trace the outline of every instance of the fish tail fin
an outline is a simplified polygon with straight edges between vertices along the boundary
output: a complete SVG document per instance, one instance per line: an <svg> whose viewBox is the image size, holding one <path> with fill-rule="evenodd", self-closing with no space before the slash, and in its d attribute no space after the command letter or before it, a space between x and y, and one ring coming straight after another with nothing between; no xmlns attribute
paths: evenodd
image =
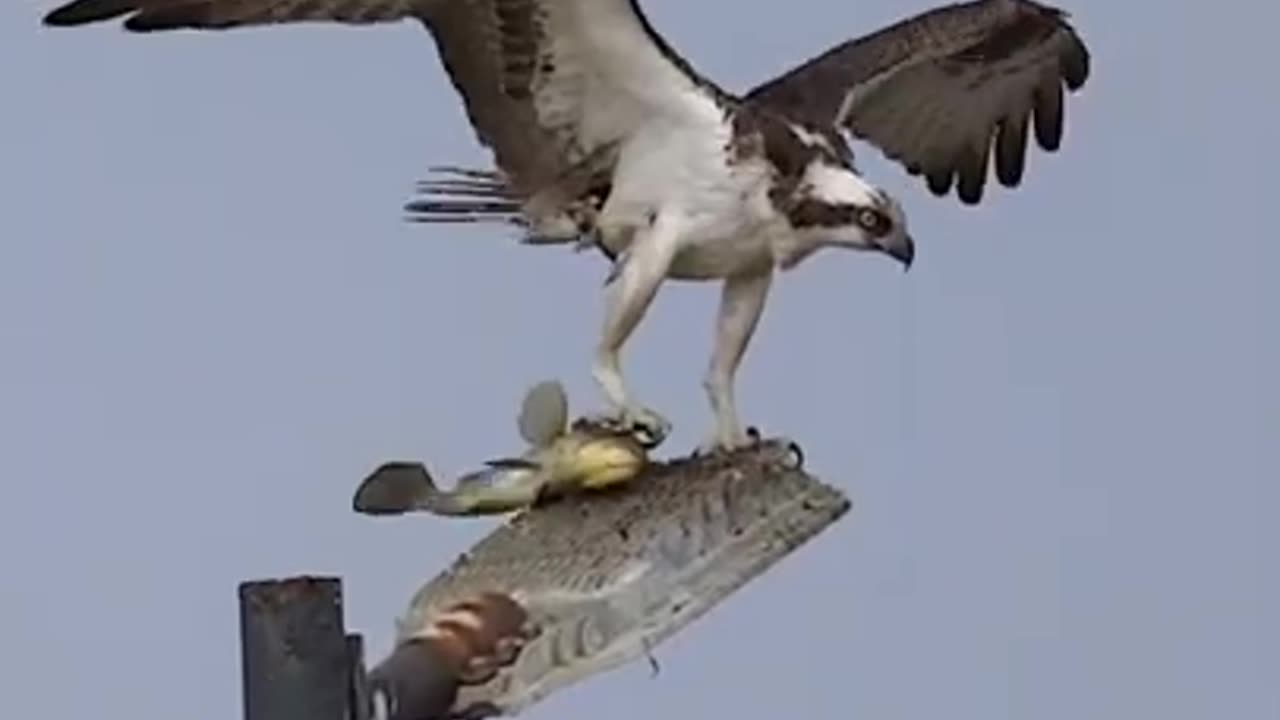
<svg viewBox="0 0 1280 720"><path fill-rule="evenodd" d="M394 461L383 464L366 477L357 490L353 498L353 509L357 512L369 515L398 515L425 507L440 493L425 465L419 462Z"/></svg>

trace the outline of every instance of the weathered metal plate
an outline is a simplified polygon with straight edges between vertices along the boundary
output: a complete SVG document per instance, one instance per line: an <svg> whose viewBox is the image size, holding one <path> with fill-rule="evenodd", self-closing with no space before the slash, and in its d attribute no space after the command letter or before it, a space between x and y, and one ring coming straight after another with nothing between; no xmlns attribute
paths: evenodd
<svg viewBox="0 0 1280 720"><path fill-rule="evenodd" d="M337 578L302 576L283 580L267 580L241 583L238 590L240 614L244 720L347 720L350 644L343 631L341 587Z"/></svg>
<svg viewBox="0 0 1280 720"><path fill-rule="evenodd" d="M452 706L450 716L514 715L556 689L639 658L843 516L852 505L843 493L801 470L799 450L783 440L771 440L732 455L654 463L623 490L568 499L524 512L494 531L416 593L396 628L399 643L421 635L446 608L487 591L505 593L523 606L537 631L515 658L482 684L462 685Z"/></svg>

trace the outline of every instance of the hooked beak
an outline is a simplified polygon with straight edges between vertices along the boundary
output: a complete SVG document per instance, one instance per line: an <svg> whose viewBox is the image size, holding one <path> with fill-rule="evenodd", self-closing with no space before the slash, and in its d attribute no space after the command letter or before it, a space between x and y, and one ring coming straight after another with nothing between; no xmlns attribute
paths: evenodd
<svg viewBox="0 0 1280 720"><path fill-rule="evenodd" d="M909 234L903 233L898 235L888 243L881 247L883 251L900 262L903 266L904 272L910 269L915 254L914 247L914 242L912 238Z"/></svg>

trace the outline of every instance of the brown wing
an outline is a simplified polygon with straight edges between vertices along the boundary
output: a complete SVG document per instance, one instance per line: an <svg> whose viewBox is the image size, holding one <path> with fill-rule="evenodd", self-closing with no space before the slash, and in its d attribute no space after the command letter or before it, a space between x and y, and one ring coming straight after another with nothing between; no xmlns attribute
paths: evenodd
<svg viewBox="0 0 1280 720"><path fill-rule="evenodd" d="M981 201L992 153L998 182L1011 189L1020 183L1025 165L1028 129L1034 116L1034 134L1038 145L1047 152L1057 151L1063 134L1064 89L1075 91L1084 85L1090 70L1090 54L1061 10L1025 0L980 0L937 8L834 48L749 92L747 101L774 106L817 123L830 123L848 128L853 135L874 144L914 175L923 175L931 191L942 197L954 186L960 200L970 205Z"/></svg>
<svg viewBox="0 0 1280 720"><path fill-rule="evenodd" d="M452 186L463 191L462 202L426 200L409 206L424 220L434 219L429 208L450 206L461 211L458 218L492 209L500 216L513 194L525 201L521 207L528 216L553 217L582 195L598 176L611 176L617 145L653 117L681 118L693 123L713 122L716 113L708 110L720 93L668 47L644 16L636 0L436 0L427 14L427 24L437 41L443 63L465 101L467 113L482 142L494 149L501 174ZM428 184L426 195L449 196L450 192L431 192L446 186Z"/></svg>
<svg viewBox="0 0 1280 720"><path fill-rule="evenodd" d="M562 200L554 190L565 177L612 168L611 148L653 116L683 117L696 124L716 116L705 108L719 93L670 50L642 14L636 0L75 0L50 12L43 21L50 26L75 26L126 16L123 27L136 33L183 28L220 29L251 25L311 21L370 23L413 17L423 22L435 40L442 62L461 98L479 140L493 151L500 171L495 182L468 183L465 189L483 198L474 205L507 208L512 194L524 198L536 193L551 213ZM710 92L690 93L697 86Z"/></svg>
<svg viewBox="0 0 1280 720"><path fill-rule="evenodd" d="M480 142L496 151L496 162L508 175L535 183L559 167L555 154L564 150L536 119L529 94L530 69L536 49L545 41L542 25L537 21L534 0L75 0L50 12L43 21L50 26L78 26L125 16L123 26L132 33L184 29L220 30L255 25L316 21L362 24L416 18L424 23L435 39L443 63L464 102Z"/></svg>
<svg viewBox="0 0 1280 720"><path fill-rule="evenodd" d="M359 24L393 21L413 15L417 3L413 0L74 0L49 12L44 18L44 24L52 26L76 26L127 16L123 27L134 32L148 32L183 28L220 29L242 26L309 21L326 21Z"/></svg>

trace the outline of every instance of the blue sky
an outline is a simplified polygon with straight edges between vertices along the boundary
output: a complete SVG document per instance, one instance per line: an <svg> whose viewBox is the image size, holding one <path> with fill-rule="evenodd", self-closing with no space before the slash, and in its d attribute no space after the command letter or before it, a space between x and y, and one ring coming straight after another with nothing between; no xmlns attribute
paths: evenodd
<svg viewBox="0 0 1280 720"><path fill-rule="evenodd" d="M932 198L920 184L860 145L863 170L904 198L917 242L916 266L906 276L886 258L824 254L779 281L738 381L746 419L803 441L811 470L848 491L856 507L842 522L659 649L658 679L640 662L553 696L526 717L839 718L1280 718L1280 566L1276 562L1280 424L1280 291L1272 278L1280 260L1270 216L1280 116L1268 43L1277 12L1252 3L1144 4L1078 0L1068 6L1094 55L1092 80L1069 104L1063 152L1031 157L1024 186L973 209ZM0 608L8 659L0 680L10 714L55 719L105 715L223 720L240 714L235 584L244 579L318 571L345 577L348 622L380 657L410 592L491 526L421 518L376 522L349 512L350 492L369 468L390 457L421 457L446 475L514 446L513 409L529 383L559 376L577 409L599 403L586 368L598 324L603 263L593 255L515 246L501 229L429 229L402 223L400 207L430 163L485 164L428 38L417 26L291 26L212 34L128 35L114 25L56 33L38 25L49 4L25 0L0 5L0 150L0 465L8 497L0 507ZM645 2L653 22L704 72L738 91L838 42L928 7L924 1ZM626 352L635 390L677 423L666 453L692 447L711 421L700 386L718 289L711 285L668 285Z"/></svg>

